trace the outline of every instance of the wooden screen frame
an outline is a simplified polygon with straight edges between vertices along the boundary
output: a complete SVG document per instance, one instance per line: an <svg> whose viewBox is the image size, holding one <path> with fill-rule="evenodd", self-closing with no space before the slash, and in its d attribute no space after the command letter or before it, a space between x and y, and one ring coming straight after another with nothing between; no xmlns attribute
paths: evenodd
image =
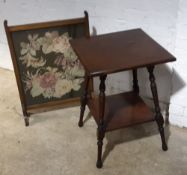
<svg viewBox="0 0 187 175"><path fill-rule="evenodd" d="M40 23L24 24L25 25L8 26L7 20L4 21L4 26L6 33L7 38L11 56L13 64L16 80L20 97L23 114L25 118L25 123L27 127L29 124L29 122L28 118L31 114L48 111L58 109L65 107L75 106L80 104L80 98L78 97L73 98L65 100L61 100L48 102L40 104L31 105L27 105L26 100L26 99L23 87L21 80L21 76L19 70L16 58L15 47L14 49L13 39L11 34L14 32L31 30L38 29L44 29L56 27L60 27L77 24L83 24L84 26L84 33L85 37L90 37L89 24L89 19L87 11L84 11L84 17L77 18L64 20L54 21L44 22ZM93 89L93 81L91 81L90 85L90 89Z"/></svg>

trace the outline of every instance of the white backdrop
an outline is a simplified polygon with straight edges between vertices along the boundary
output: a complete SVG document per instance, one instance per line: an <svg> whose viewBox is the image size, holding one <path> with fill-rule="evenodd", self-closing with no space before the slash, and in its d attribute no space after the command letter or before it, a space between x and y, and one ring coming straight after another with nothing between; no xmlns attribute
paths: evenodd
<svg viewBox="0 0 187 175"><path fill-rule="evenodd" d="M164 47L173 54L177 56L178 60L175 64L169 64L162 66L158 66L155 71L157 80L160 102L164 109L165 105L163 104L171 102L170 109L170 119L171 123L187 127L187 89L185 85L187 81L187 71L185 65L187 65L187 49L186 51L187 43L187 1L183 0L101 0L38 0L33 0L29 1L21 0L0 0L0 67L12 69L12 65L6 39L3 24L4 19L7 19L10 25L45 21L71 18L83 16L83 11L87 10L89 14L90 28L91 34L95 28L97 34L106 33L140 27L149 34ZM130 89L132 84L131 75L129 72L124 72L109 76L107 83L107 93L114 93ZM139 77L140 91L143 96L147 98L151 98L148 77L146 70L142 69L139 72ZM96 87L98 82L97 80L96 80Z"/></svg>

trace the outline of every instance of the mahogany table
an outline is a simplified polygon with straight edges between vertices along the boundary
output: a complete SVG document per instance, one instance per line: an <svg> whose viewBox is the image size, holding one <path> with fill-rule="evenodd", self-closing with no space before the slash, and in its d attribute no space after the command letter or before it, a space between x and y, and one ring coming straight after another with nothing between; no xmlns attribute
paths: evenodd
<svg viewBox="0 0 187 175"><path fill-rule="evenodd" d="M156 42L141 29L134 29L131 30L107 34L86 38L76 39L71 41L72 46L77 54L86 71L85 80L85 88L83 96L81 100L81 107L79 125L81 128L83 125L83 115L87 104L98 126L97 132L98 142L98 157L96 165L98 168L102 168L102 151L103 139L105 135L105 132L125 127L150 121L157 121L162 143L162 148L165 152L167 149L167 145L165 139L163 123L164 125L164 120L160 110L155 78L153 72L155 65L168 62L175 61L175 57L172 55ZM132 70L133 74L133 91L122 93L117 95L113 95L105 97L105 81L108 74L116 72L125 71L128 70ZM150 85L155 107L155 116L149 108L143 101L139 95L139 89L137 77L137 69L142 67L146 67L149 74ZM100 91L99 96L93 96L88 92L89 80L95 76L100 76L100 85L99 87Z"/></svg>

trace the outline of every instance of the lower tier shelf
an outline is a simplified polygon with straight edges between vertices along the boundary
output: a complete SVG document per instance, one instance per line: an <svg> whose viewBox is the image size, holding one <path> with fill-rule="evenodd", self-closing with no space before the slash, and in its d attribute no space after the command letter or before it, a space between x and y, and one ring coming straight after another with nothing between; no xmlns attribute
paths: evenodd
<svg viewBox="0 0 187 175"><path fill-rule="evenodd" d="M153 112L149 109L149 108L139 96L133 92L128 92L116 95L106 96L105 105L104 126L105 124L106 131L109 131L126 127L151 121L155 120ZM88 100L88 106L90 110L90 111L94 118L97 124L99 124L99 98L98 96L94 96Z"/></svg>

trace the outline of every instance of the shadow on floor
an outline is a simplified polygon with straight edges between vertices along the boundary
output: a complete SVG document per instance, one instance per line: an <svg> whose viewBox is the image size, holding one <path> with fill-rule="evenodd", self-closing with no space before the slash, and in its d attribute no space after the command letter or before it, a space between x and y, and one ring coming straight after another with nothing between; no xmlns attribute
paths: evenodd
<svg viewBox="0 0 187 175"><path fill-rule="evenodd" d="M107 143L104 149L103 150L103 154L102 161L104 162L114 148L119 144L121 144L125 142L129 142L135 140L156 135L160 136L157 126L156 122L150 122L152 123L143 124L119 130L106 133L105 137L107 141ZM166 142L168 143L169 138L171 133L169 124L168 122L165 126L165 132ZM161 138L160 140L160 148L161 146Z"/></svg>
<svg viewBox="0 0 187 175"><path fill-rule="evenodd" d="M103 148L103 152L102 161L104 162L108 156L115 147L116 145L121 144L125 142L129 142L135 140L156 135L160 136L156 122L150 122L152 123L147 123L130 127L123 129L113 131L105 133L105 137L107 141L105 148ZM165 131L166 143L168 143L170 135L171 135L169 121L169 106L168 104L167 109L165 121L165 128L164 126ZM84 121L84 125L91 117L91 113L89 112L85 118ZM161 145L161 138L160 140L160 147ZM96 138L97 140L97 137Z"/></svg>

